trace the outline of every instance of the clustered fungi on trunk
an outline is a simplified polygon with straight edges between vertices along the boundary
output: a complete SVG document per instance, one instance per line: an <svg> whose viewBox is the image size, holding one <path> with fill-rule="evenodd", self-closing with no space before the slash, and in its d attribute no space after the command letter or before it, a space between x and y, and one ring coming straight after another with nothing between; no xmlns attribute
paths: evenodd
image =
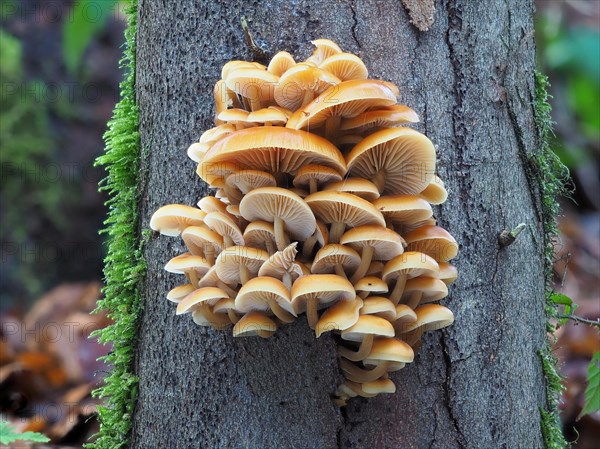
<svg viewBox="0 0 600 449"><path fill-rule="evenodd" d="M198 164L197 173L216 193L215 197L203 197L196 207L174 204L161 207L151 218L151 228L170 237L181 235L189 251L168 261L165 270L185 275L188 282L172 289L166 298L177 304L177 314L190 313L195 324L227 330L232 324L234 337L269 337L281 326L304 314L317 336L333 331L339 346L340 366L346 380L335 393L335 403L343 406L350 397L368 397L396 391L387 374L412 362L423 333L450 325L454 318L450 310L436 303L448 294L447 286L457 278L457 270L447 262L457 255L458 245L447 231L437 226L430 205L443 203L448 195L442 182L435 174L435 149L428 137L402 124L418 122L417 114L406 106L397 104L398 88L389 82L369 79L367 68L357 56L344 52L333 42L322 38L312 43L317 47L307 60L297 63L287 51L276 54L267 67L257 62L231 61L222 68L222 79L215 84L216 124L188 148L188 156Z"/></svg>

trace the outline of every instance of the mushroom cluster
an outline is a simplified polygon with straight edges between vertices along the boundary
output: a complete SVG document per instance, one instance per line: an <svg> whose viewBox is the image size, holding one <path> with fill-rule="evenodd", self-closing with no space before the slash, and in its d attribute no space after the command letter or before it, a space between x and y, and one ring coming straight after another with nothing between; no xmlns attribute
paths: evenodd
<svg viewBox="0 0 600 449"><path fill-rule="evenodd" d="M346 381L336 390L335 401L342 406L353 396L369 397L396 391L387 374L411 363L423 333L450 325L454 320L451 310L436 303L448 294L447 286L457 278L456 268L447 262L457 255L458 245L450 234L436 224L431 205L442 204L448 196L443 183L435 174L436 155L434 145L424 134L403 125L419 121L415 111L397 103L398 88L389 82L369 79L366 66L357 56L344 52L330 39L312 41L316 48L308 59L299 63L287 52L277 53L266 67L258 62L230 61L222 68L222 79L215 84L215 126L202 134L186 153L197 165L197 175L216 191L215 196L200 199L196 207L177 204L166 205L155 212L150 223L152 229L168 236L181 236L188 250L167 262L166 271L185 275L186 282L168 292L167 299L177 304L176 314L190 313L195 324L223 329L233 326L234 337L254 336L269 337L280 327L304 314L317 337L332 332L339 346L340 366Z"/></svg>

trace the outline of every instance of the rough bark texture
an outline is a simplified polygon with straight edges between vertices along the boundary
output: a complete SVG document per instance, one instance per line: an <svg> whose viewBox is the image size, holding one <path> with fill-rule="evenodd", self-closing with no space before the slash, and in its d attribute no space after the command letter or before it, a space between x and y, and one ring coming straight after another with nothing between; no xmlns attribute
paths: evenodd
<svg viewBox="0 0 600 449"><path fill-rule="evenodd" d="M364 59L372 77L391 80L400 87L402 102L416 109L423 121L418 127L439 147L439 172L450 192L449 201L435 212L439 220L460 242L459 278L445 304L455 312L457 322L446 331L429 334L414 364L393 375L399 392L368 400L354 399L342 414L329 401L339 377L333 342L326 336L315 340L303 319L279 331L273 339L234 339L226 333L199 328L189 318L174 317L174 308L163 297L181 278L162 271L165 261L184 250L178 239L154 238L145 250L149 265L136 368L140 381L133 435L133 448L249 448L253 449L322 448L476 448L539 449L543 447L538 409L544 404L543 377L536 350L544 345L544 284L542 270L542 233L537 189L527 179L527 155L536 147L533 108L535 54L532 0L436 1L434 22L427 33L415 29L400 2L376 1L339 2L334 0L240 1L217 2L140 0L137 64L137 91L141 114L142 147L149 152L143 163L147 170L141 227L147 227L150 215L158 206L174 202L192 204L208 192L194 174L195 166L186 156L186 149L212 122L212 88L226 60L251 58L241 30L240 16L246 16L256 41L270 51L287 50L302 58L310 53L310 39L328 36ZM497 233L522 222L530 226L510 248L498 249Z"/></svg>

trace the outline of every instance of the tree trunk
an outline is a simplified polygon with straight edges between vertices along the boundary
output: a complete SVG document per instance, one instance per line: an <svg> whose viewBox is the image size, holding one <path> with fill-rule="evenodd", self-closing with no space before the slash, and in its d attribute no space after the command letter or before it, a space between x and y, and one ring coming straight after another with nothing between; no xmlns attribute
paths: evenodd
<svg viewBox="0 0 600 449"><path fill-rule="evenodd" d="M316 340L303 319L281 329L270 339L249 338L235 339L228 333L195 326L190 319L175 316L174 307L163 297L181 279L162 270L167 260L185 250L181 240L155 237L144 250L149 268L144 287L144 309L139 336L136 369L140 379L132 442L133 448L248 448L252 449L363 448L473 448L542 449L539 409L545 404L544 379L536 351L545 345L543 241L538 190L527 178L527 157L537 146L533 109L535 56L532 0L436 1L434 19L429 31L418 31L400 2L313 0L203 2L195 0L172 2L140 0L137 42L137 92L141 115L141 145L147 153L142 165L147 171L142 207L142 227L147 229L151 213L165 203L193 204L209 192L195 174L195 164L186 157L186 149L212 122L212 89L225 62L232 59L253 59L240 26L241 15L246 17L255 40L270 52L286 50L303 59L312 51L310 39L329 37L364 60L372 77L392 81L400 87L401 102L415 109L423 121L418 127L437 145L439 157L438 173L451 193L448 201L434 212L440 223L454 235L462 248L455 262L461 273L445 304L456 313L456 323L446 330L428 334L414 363L391 376L399 388L396 394L369 399L352 399L347 410L338 410L329 399L340 379L333 341L326 335ZM499 232L523 222L529 225L514 244L501 250L497 242Z"/></svg>

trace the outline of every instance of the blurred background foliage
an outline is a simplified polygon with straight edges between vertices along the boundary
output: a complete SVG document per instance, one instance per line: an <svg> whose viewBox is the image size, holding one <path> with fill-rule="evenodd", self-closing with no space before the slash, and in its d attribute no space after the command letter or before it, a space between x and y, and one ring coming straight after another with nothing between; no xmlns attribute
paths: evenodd
<svg viewBox="0 0 600 449"><path fill-rule="evenodd" d="M597 210L600 206L600 185L598 167L600 155L600 36L598 11L600 2L596 0L589 1L538 1L538 11L536 23L536 37L538 48L538 62L540 69L550 77L553 111L557 138L554 149L573 174L577 189L575 194L579 204L585 207Z"/></svg>
<svg viewBox="0 0 600 449"><path fill-rule="evenodd" d="M69 72L73 75L79 68L82 57L86 49L90 42L95 36L105 25L110 16L113 9L118 3L116 0L104 0L100 2L92 0L80 0L74 5L72 15L72 20L65 21L62 26L63 34L63 53L65 64ZM92 8L97 16L97 20L90 20L91 13Z"/></svg>
<svg viewBox="0 0 600 449"><path fill-rule="evenodd" d="M98 233L105 213L103 206L104 198L97 190L97 184L103 175L101 169L93 168L93 162L103 149L102 135L118 97L118 83L121 77L117 64L120 57L124 25L120 7L116 1L85 0L81 1L61 0L51 2L25 0L21 1L2 1L0 12L0 55L1 109L0 134L1 156L0 201L2 205L0 237L2 252L2 264L0 268L0 300L3 305L14 304L24 308L43 292L60 282L97 279L101 276L103 249Z"/></svg>
<svg viewBox="0 0 600 449"><path fill-rule="evenodd" d="M0 28L0 83L3 87L0 105L2 112L2 119L0 123L0 162L2 166L2 176L0 180L1 197L3 205L18 205L18 207L4 207L2 213L2 227L0 231L0 237L5 245L12 245L5 252L15 253L32 241L31 237L43 232L42 227L52 227L59 231L64 231L66 221L60 211L62 202L68 192L59 182L46 182L48 178L39 176L39 171L31 170L32 162L39 167L49 167L53 160L56 150L51 134L48 119L48 105L44 102L35 100L35 92L40 93L44 87L40 82L24 80L24 72L22 64L22 42ZM24 289L30 295L41 293L43 282L35 273L34 257L23 259L20 264L10 264L6 277L17 279L30 279ZM34 93L32 96L15 94L17 90ZM27 215L29 219L23 220L23 214Z"/></svg>
<svg viewBox="0 0 600 449"><path fill-rule="evenodd" d="M98 234L105 216L104 197L96 188L103 174L92 163L103 150L102 136L118 95L118 84L122 77L117 64L122 52L124 22L121 3L115 0L2 0L0 11L0 82L1 90L0 150L1 173L0 182L0 235L2 263L0 269L0 324L17 322L39 330L47 323L87 322L91 330L107 323L106 316L89 317L99 293L97 281L101 279L103 244ZM563 201L564 215L560 217L561 237L555 263L556 291L573 299L578 305L577 314L589 320L599 319L600 313L600 0L537 0L536 37L540 70L550 77L555 136L553 147L573 176L573 194ZM88 332L79 336L75 345L56 344L36 335L34 346L3 335L0 341L0 414L18 431L43 431L59 447L79 447L96 429L93 410L96 404L89 394L103 368L95 359L109 350L87 340ZM600 416L598 412L579 418L584 402L590 358L600 351L597 329L569 321L557 330L555 347L565 388L561 405L565 434L577 449L595 449L600 438ZM50 419L38 414L40 407L64 403L67 398L79 404L74 417L66 413Z"/></svg>

